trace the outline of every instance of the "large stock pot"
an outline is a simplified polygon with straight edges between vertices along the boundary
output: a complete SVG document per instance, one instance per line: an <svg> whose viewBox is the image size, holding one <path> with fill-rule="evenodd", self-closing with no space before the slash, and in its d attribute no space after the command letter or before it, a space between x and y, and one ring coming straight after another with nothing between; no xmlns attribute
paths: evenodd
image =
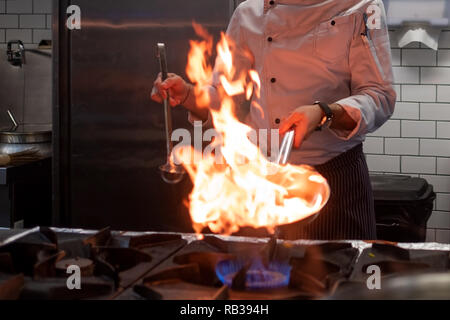
<svg viewBox="0 0 450 320"><path fill-rule="evenodd" d="M41 126L25 125L21 125L7 130L0 131L0 154L12 154L32 149L37 150L40 157L50 157L52 154L52 131L50 125Z"/></svg>

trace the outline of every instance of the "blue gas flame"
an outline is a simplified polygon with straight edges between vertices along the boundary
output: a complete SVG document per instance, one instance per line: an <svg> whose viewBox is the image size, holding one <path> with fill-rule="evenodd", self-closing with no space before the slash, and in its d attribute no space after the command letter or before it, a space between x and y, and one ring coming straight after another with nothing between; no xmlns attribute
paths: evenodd
<svg viewBox="0 0 450 320"><path fill-rule="evenodd" d="M264 289L273 289L288 286L290 279L291 266L287 263L277 262L270 262L266 268L261 259L253 259L246 275L246 288L251 290ZM218 263L216 267L216 273L219 279L223 284L231 287L234 275L248 264L248 260L241 259L243 260L235 259L237 260L224 260Z"/></svg>

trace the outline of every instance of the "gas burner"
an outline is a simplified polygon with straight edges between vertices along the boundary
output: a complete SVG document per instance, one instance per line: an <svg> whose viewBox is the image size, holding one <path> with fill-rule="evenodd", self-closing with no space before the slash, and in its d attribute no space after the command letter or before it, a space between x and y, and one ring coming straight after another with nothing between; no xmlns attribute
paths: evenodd
<svg viewBox="0 0 450 320"><path fill-rule="evenodd" d="M237 260L225 260L218 263L216 269L216 273L221 282L229 287L236 289L250 290L271 289L279 288L288 286L290 277L291 267L288 263L270 262L266 267L261 259L254 259L253 261Z"/></svg>
<svg viewBox="0 0 450 320"><path fill-rule="evenodd" d="M24 284L24 278L22 274L17 275L5 274L0 273L0 300L15 300L19 298L22 289Z"/></svg>
<svg viewBox="0 0 450 320"><path fill-rule="evenodd" d="M423 273L447 271L450 267L448 251L430 250L407 250L394 245L374 243L371 248L364 249L361 254L351 276L351 280L362 282L367 279L367 270L369 266L374 265L379 266L382 277L390 277L398 275L403 275Z"/></svg>
<svg viewBox="0 0 450 320"><path fill-rule="evenodd" d="M193 299L254 299L261 300L270 299L274 300L283 299L313 299L322 297L333 291L341 281L345 281L358 254L358 250L347 244L309 245L296 245L286 242L278 242L274 239L266 243L258 243L225 241L213 236L208 236L201 240L192 242L152 271L132 290L128 290L117 298L122 299Z"/></svg>
<svg viewBox="0 0 450 320"><path fill-rule="evenodd" d="M134 237L112 232L107 228L93 234L87 234L55 232L48 228L38 228L18 237L13 241L0 243L0 296L4 296L6 292L12 292L11 297L4 298L39 299L105 299L112 298L136 282L162 261L186 244L180 235L162 234L143 235ZM81 290L69 290L67 284L68 275L67 270L72 265L78 266L81 272L82 286Z"/></svg>
<svg viewBox="0 0 450 320"><path fill-rule="evenodd" d="M221 237L205 236L203 240L185 241L181 235L152 233L146 234L115 232L105 229L95 233L60 232L45 228L37 228L18 235L8 232L6 237L0 231L0 299L71 299L91 299L206 300L210 299L251 300L317 299L330 297L344 290L351 293L358 287L366 290L367 270L370 265L379 265L383 282L400 276L412 276L437 272L448 272L450 268L450 258L448 249L436 250L403 249L394 245L375 243L361 252L349 243L327 242L317 244L271 240L267 242L260 239L232 238L225 240ZM82 279L82 290L68 290L67 285L67 266L76 265L80 268ZM187 235L185 239L193 239L192 235Z"/></svg>

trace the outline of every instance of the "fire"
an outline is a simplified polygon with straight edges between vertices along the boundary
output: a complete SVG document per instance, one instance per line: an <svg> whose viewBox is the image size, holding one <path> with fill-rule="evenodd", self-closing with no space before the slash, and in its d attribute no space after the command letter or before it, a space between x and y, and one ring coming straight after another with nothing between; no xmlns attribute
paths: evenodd
<svg viewBox="0 0 450 320"><path fill-rule="evenodd" d="M233 64L233 59L237 53L232 50L236 47L223 33L217 47L216 70L220 73L219 80L221 85L218 89L221 105L220 110L210 109L214 126L222 138L213 140L211 146L220 151L220 155L211 153L200 155L189 146L176 149L175 156L182 161L194 184L193 190L189 197L189 209L194 228L199 234L204 227L209 227L212 232L226 234L237 232L242 226L265 227L272 233L276 226L301 220L319 211L329 199L329 188L326 180L310 167L290 165L281 166L269 161L249 138L251 128L237 120L234 111L235 106L232 97L244 94L248 100L252 97L260 98L261 81L256 70L236 70ZM204 40L198 41L190 41L191 47L188 59L187 74L190 80L196 84L194 93L198 104L207 107L211 100L203 87L210 84L213 74L213 68L207 62L212 53L212 37L199 25L193 24L197 33ZM263 113L261 106L256 100L251 104ZM192 162L192 155L201 161Z"/></svg>

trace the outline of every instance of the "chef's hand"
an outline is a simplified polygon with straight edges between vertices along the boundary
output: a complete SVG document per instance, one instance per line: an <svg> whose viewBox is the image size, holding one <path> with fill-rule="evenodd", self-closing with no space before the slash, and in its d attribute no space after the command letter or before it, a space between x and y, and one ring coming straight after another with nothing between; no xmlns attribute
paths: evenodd
<svg viewBox="0 0 450 320"><path fill-rule="evenodd" d="M294 146L299 149L304 140L308 138L310 134L314 132L321 122L324 116L324 113L321 108L317 105L306 105L298 108L290 114L290 116L282 121L279 128L280 132L280 135L285 135L284 134L294 128L295 131Z"/></svg>
<svg viewBox="0 0 450 320"><path fill-rule="evenodd" d="M175 106L179 105L186 100L190 92L190 85L184 81L181 77L175 74L171 73L168 74L168 78L164 81L162 81L162 76L160 72L157 78L154 83L151 94L151 99L159 103L161 103L167 98L167 94L169 94L169 102L171 106Z"/></svg>

